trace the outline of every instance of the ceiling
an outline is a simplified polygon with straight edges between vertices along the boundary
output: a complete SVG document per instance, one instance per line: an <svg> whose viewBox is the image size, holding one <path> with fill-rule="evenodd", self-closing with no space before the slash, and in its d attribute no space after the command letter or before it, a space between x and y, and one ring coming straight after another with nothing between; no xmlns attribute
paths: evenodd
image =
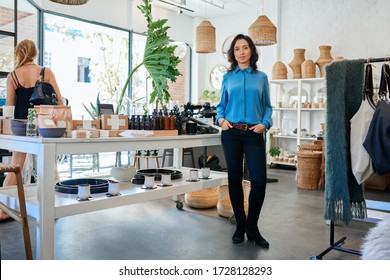
<svg viewBox="0 0 390 280"><path fill-rule="evenodd" d="M153 5L156 5L160 7L178 12L181 11L180 13L191 17L200 17L205 18L226 16L236 14L244 13L248 13L248 11L257 12L261 12L262 0L153 0ZM180 9L181 3L185 3L184 7Z"/></svg>

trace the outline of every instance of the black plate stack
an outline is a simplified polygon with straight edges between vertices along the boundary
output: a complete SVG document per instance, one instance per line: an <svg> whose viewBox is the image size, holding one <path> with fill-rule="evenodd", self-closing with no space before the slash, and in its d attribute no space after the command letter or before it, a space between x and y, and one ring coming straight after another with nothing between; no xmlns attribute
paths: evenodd
<svg viewBox="0 0 390 280"><path fill-rule="evenodd" d="M90 186L91 194L108 192L108 190L109 180L103 179L83 178L79 178L81 179L71 179L58 182L55 186L55 189L57 192L71 194L77 194L78 192L78 185L83 184L89 184Z"/></svg>

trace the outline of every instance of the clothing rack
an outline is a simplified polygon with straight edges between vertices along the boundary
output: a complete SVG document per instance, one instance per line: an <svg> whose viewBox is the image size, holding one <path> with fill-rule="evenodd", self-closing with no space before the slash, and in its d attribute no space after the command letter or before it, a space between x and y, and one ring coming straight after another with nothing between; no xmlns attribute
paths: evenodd
<svg viewBox="0 0 390 280"><path fill-rule="evenodd" d="M330 221L330 243L329 247L319 254L310 257L310 260L322 260L323 255L324 256L331 251L334 250L361 256L362 254L361 252L356 250L343 248L342 246L347 237L344 236L335 242L334 240L335 234L335 225L334 221ZM372 58L366 59L366 63L378 63L388 61L390 62L390 57L386 57L382 58ZM378 209L376 210L380 210L382 209Z"/></svg>

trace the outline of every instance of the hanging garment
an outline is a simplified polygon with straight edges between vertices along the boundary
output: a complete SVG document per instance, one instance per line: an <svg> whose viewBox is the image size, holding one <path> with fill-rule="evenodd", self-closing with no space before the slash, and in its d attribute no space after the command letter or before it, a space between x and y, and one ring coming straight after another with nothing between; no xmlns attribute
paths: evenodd
<svg viewBox="0 0 390 280"><path fill-rule="evenodd" d="M364 147L367 151L371 158L375 172L380 175L384 175L390 172L390 108L389 95L388 97L390 86L390 68L388 64L383 64L381 73L381 77L379 97L379 102L377 106L373 117L365 140L363 144Z"/></svg>
<svg viewBox="0 0 390 280"><path fill-rule="evenodd" d="M358 183L361 184L372 175L374 171L370 157L363 145L365 139L372 119L375 111L375 107L372 102L373 90L372 64L367 64L365 74L365 82L363 90L363 98L360 106L357 112L350 120L351 132L350 142L351 162L352 171Z"/></svg>
<svg viewBox="0 0 390 280"><path fill-rule="evenodd" d="M325 67L326 73L326 92L327 96L326 100L327 104L326 119L325 160L325 170L324 219L347 224L354 218L364 219L367 215L366 207L362 185L358 184L352 172L351 163L350 146L350 120L357 112L361 103L364 80L364 70L365 60L361 59L359 60L348 60L334 61Z"/></svg>

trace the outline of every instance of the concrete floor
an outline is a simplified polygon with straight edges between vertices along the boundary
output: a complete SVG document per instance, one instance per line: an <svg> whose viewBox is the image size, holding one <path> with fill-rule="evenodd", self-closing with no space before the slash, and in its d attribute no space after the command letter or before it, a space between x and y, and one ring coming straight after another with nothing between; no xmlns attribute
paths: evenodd
<svg viewBox="0 0 390 280"><path fill-rule="evenodd" d="M177 210L173 201L169 198L156 201L74 216L58 219L55 226L55 259L64 260L80 260L84 259L101 260L238 260L256 259L271 260L308 260L312 256L320 254L329 246L329 227L323 217L323 191L297 189L295 182L295 171L271 168L268 173L268 178L277 178L280 182L268 184L266 198L259 223L260 231L270 243L270 249L262 249L250 243L232 244L231 237L236 227L228 219L219 216L216 208L205 210L192 209L187 206L181 211ZM25 259L20 225L14 222L0 223L1 260ZM335 229L335 240L347 236L344 247L349 249L360 250L361 240L374 223L353 220L349 226L337 225ZM360 256L332 250L322 258L326 260L358 260ZM390 201L390 191L366 190L366 199ZM30 218L30 226L33 244L33 251L35 254L35 220Z"/></svg>

